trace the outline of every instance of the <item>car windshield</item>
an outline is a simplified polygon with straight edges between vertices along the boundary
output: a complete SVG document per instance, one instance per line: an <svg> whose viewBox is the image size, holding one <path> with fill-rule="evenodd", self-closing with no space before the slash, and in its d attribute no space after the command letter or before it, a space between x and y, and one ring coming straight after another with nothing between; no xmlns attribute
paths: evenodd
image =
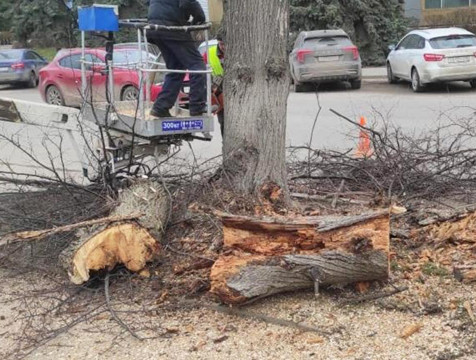
<svg viewBox="0 0 476 360"><path fill-rule="evenodd" d="M122 65L133 65L139 63L141 55L139 51L134 49L128 50L119 50L114 53L114 63ZM156 61L156 57L152 54L143 50L142 55L143 62L149 57L149 61Z"/></svg>
<svg viewBox="0 0 476 360"><path fill-rule="evenodd" d="M439 37L431 39L430 43L433 49L448 49L457 48L472 47L476 47L476 37L473 35L451 35L449 36Z"/></svg>
<svg viewBox="0 0 476 360"><path fill-rule="evenodd" d="M309 38L305 39L304 46L307 47L322 47L343 46L348 46L352 45L352 44L349 38L345 36L334 36L332 37L319 37Z"/></svg>
<svg viewBox="0 0 476 360"><path fill-rule="evenodd" d="M0 60L19 60L22 58L23 52L20 50L9 50L5 51L1 51L0 54Z"/></svg>

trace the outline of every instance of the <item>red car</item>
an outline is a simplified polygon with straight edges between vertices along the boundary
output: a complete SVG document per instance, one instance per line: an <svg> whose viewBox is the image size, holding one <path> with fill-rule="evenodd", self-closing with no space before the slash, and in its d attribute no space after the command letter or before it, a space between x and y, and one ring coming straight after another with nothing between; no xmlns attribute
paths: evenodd
<svg viewBox="0 0 476 360"><path fill-rule="evenodd" d="M81 49L68 49L59 51L54 60L39 72L39 90L44 101L53 105L78 107L82 104L81 85ZM114 52L114 64L119 67L114 68L114 96L116 100L128 101L137 99L139 91L139 78L138 73L134 68L139 62L140 53L137 48L129 47L118 47ZM88 84L92 84L92 91L93 101L101 102L106 100L106 78L104 68L106 53L104 49L86 49L86 62L98 65L86 65L86 75ZM151 90L151 101L155 100L162 89L162 83L152 81ZM142 56L150 56L151 61L156 61L157 57L145 51ZM181 104L187 96L182 93L179 96ZM159 73L153 80L163 78ZM89 91L88 100L90 100L91 93Z"/></svg>

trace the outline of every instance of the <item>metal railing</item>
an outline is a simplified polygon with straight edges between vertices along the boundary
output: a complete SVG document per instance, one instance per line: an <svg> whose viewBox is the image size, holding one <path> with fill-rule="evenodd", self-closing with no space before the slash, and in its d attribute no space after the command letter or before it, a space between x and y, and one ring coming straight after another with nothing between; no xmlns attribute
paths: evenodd
<svg viewBox="0 0 476 360"><path fill-rule="evenodd" d="M149 56L143 59L143 51L148 52L149 46L147 38L147 31L152 30L152 31L161 30L175 32L205 31L205 40L208 58L210 58L209 39L209 30L213 24L209 23L198 25L176 26L169 26L153 24L149 23L146 19L128 19L119 21L121 28L137 29L137 46L139 53L139 60L134 68L138 71L139 85L139 93L138 98L140 115L142 119L146 119L146 104L149 105L151 101L151 88L150 77L144 74L152 73L206 74L207 92L207 116L211 117L211 95L212 80L211 77L212 71L208 62L206 70L188 70L159 68L153 68L153 66L165 66L165 64L155 61L150 61ZM86 76L86 65L99 65L86 61L86 43L85 32L81 32L81 63L82 93L84 100L87 89ZM109 77L109 94L108 98L110 102L114 103L114 91L113 68L124 68L124 64L116 64L112 61L105 63ZM145 98L144 100L143 91L144 77L145 79Z"/></svg>

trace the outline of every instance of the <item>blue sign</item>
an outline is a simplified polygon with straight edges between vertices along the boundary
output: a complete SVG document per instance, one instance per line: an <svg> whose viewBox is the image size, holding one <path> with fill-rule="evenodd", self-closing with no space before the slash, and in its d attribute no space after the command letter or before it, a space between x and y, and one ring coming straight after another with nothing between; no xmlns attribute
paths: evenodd
<svg viewBox="0 0 476 360"><path fill-rule="evenodd" d="M111 31L111 32L119 30L119 22L117 10L117 6L105 5L99 5L95 4L95 5L88 7L82 7L78 8L78 15L79 29L82 31L92 31L94 32Z"/></svg>
<svg viewBox="0 0 476 360"><path fill-rule="evenodd" d="M203 130L203 120L174 120L172 121L163 121L162 124L162 131L167 132L175 131L198 130Z"/></svg>

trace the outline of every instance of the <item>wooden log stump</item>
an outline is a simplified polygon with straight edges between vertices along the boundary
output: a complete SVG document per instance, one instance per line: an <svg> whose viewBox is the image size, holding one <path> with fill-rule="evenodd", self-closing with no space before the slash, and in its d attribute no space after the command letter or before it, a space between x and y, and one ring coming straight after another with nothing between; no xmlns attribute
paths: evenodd
<svg viewBox="0 0 476 360"><path fill-rule="evenodd" d="M163 230L167 223L170 213L170 201L168 195L162 185L149 181L143 181L135 184L121 193L118 200L118 205L111 215L123 218L130 214L142 214L135 220L114 222L107 225L95 226L82 230L77 241L72 242L70 246L63 251L60 257L60 261L68 273L71 281L75 284L83 284L89 280L91 272L106 269L110 270L121 263L128 269L135 272L139 272L143 270L148 262L152 261L158 254L160 250L160 242Z"/></svg>
<svg viewBox="0 0 476 360"><path fill-rule="evenodd" d="M318 291L319 286L338 284L342 285L364 281L388 279L389 267L390 211L386 210L363 215L342 217L311 217L301 218L291 221L284 219L261 219L225 214L221 214L224 227L224 243L227 255L222 255L211 269L211 292L226 304L241 304L279 293L314 288Z"/></svg>

